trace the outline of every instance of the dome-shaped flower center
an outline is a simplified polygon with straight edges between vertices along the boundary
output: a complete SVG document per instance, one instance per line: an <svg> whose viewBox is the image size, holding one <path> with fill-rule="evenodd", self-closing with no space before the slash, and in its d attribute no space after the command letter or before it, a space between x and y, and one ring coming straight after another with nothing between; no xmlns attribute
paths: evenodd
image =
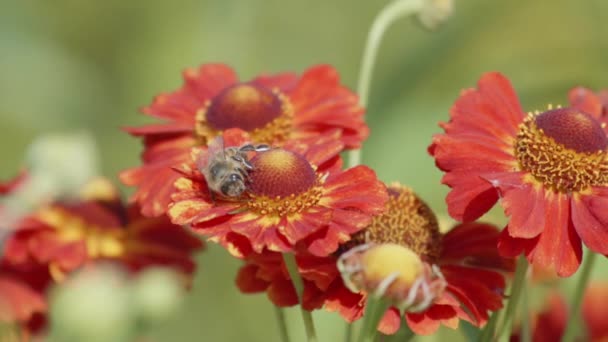
<svg viewBox="0 0 608 342"><path fill-rule="evenodd" d="M296 153L282 149L272 149L272 150L258 154L250 161L254 169L250 173L248 188L251 199L248 203L249 208L264 214L276 214L282 216L292 213L298 212L315 204L319 201L322 193L318 186L319 180L312 166L304 157Z"/></svg>
<svg viewBox="0 0 608 342"><path fill-rule="evenodd" d="M410 188L399 185L392 185L388 188L390 197L386 205L387 210L382 214L374 217L370 226L356 234L352 239L354 244L367 243L373 243L377 244L392 243L407 247L416 253L425 261L433 263L438 260L441 250L441 235L436 217L432 211Z"/></svg>
<svg viewBox="0 0 608 342"><path fill-rule="evenodd" d="M290 129L293 112L290 102L286 96L276 89L271 90L264 87L250 83L239 83L225 89L210 100L197 114L196 135L210 141L220 131L232 128L239 128L251 133L252 140L261 143L273 143L280 142L286 139Z"/></svg>
<svg viewBox="0 0 608 342"><path fill-rule="evenodd" d="M608 145L608 140L599 122L589 115L571 108L565 108L548 111L537 115L530 114L520 126L515 147L515 153L521 169L531 173L535 178L546 186L558 191L565 192L580 191L590 186L608 184L608 164L606 160L606 149Z"/></svg>

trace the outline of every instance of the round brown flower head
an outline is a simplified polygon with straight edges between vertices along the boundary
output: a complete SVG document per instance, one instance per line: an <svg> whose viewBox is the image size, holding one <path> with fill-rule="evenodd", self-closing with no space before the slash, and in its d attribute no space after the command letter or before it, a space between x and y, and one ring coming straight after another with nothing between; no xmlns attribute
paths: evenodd
<svg viewBox="0 0 608 342"><path fill-rule="evenodd" d="M450 215L460 221L473 221L489 210L500 198L503 209L510 218L499 244L500 252L509 257L524 253L530 262L545 268L550 268L563 277L572 275L579 267L582 257L582 242L594 252L608 254L608 139L606 125L608 103L606 92L595 94L583 88L575 88L570 93L570 106L565 108L550 108L543 112L524 113L509 80L499 73L487 73L479 80L478 88L465 90L451 109L451 121L440 125L446 133L434 136L429 152L435 157L437 166L446 173L442 181L452 188L446 199Z"/></svg>
<svg viewBox="0 0 608 342"><path fill-rule="evenodd" d="M174 181L180 176L171 169L189 161L191 147L206 147L210 141L227 129L238 128L247 132L252 142L269 144L278 147L292 141L308 144L313 143L318 136L328 134L343 143L343 148L358 148L370 132L363 120L364 109L358 105L358 97L341 84L336 70L326 65L312 67L299 76L292 73L285 73L269 76L260 76L248 81L239 81L234 71L228 66L221 64L207 64L196 68L187 69L184 73L184 85L178 90L157 96L150 106L143 108L143 113L164 120L160 123L126 129L130 134L143 138L145 148L142 157L143 165L122 172L120 178L125 184L139 187L132 198L141 205L143 214L147 216L158 216L165 212L170 201Z"/></svg>
<svg viewBox="0 0 608 342"><path fill-rule="evenodd" d="M440 324L455 328L461 318L477 326L485 325L489 311L495 311L502 307L502 293L505 287L504 277L498 270L513 270L513 262L499 256L496 247L499 231L491 225L476 223L459 224L446 234L440 234L435 216L427 205L417 197L411 189L396 184L389 187L389 199L384 212L375 216L366 228L355 234L349 242L342 244L338 252L326 257L316 257L301 249L296 249L296 259L305 287L303 306L308 309L318 308L323 305L328 311L338 311L349 323L363 316L366 292L355 293L345 286L336 265L339 254L354 250L355 255L361 247L371 243L376 246L391 245L407 250L408 260L420 266L421 272L403 279L418 279L420 274L426 274L428 280L445 279L445 291L431 286L427 289L437 289L436 296L415 296L419 291L410 292L409 281L404 281L406 294L398 294L398 286L385 288L383 293L391 295L398 302L405 299L407 304L425 304L423 298L433 298L432 302L427 305L406 305L410 310L405 313L406 322L416 334L430 334L436 331ZM266 291L273 302L278 306L296 305L297 299L280 254L265 251L247 256L245 265L238 274L237 283L242 292L251 293ZM392 307L385 315L378 328L384 333L391 334L397 331L402 321L400 311ZM370 274L384 274L384 268L371 262ZM371 279L367 290L378 288L378 282ZM350 279L355 282L362 280L361 275L355 272ZM380 264L388 265L393 264L389 259ZM412 294L408 303L408 293ZM438 284L431 281L426 284Z"/></svg>
<svg viewBox="0 0 608 342"><path fill-rule="evenodd" d="M331 138L324 138L311 147L301 144L292 144L258 153L249 161L254 170L248 173L247 190L238 198L213 198L206 181L196 164L196 160L208 158L206 149L195 149L191 162L183 165L180 171L183 176L175 182L176 190L168 213L175 224L188 224L196 231L225 246L233 255L241 257L253 250L259 254L265 248L274 251L289 252L301 240L314 255L326 255L335 251L339 244L350 239L350 235L365 227L371 220L372 215L382 211L387 197L385 186L376 179L375 172L362 165L342 172L340 155L341 143ZM249 136L241 130L233 129L224 132L225 147L244 145Z"/></svg>

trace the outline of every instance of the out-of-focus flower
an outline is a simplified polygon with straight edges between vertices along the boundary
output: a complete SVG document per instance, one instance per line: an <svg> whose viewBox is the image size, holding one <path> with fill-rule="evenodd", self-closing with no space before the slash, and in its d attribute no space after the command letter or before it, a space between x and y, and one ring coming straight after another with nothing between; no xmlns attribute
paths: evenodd
<svg viewBox="0 0 608 342"><path fill-rule="evenodd" d="M170 265L190 274L194 269L192 253L201 248L201 241L182 228L172 224L167 217L151 218L142 217L136 205L124 206L121 202L114 187L105 179L98 179L90 183L83 191L84 200L61 202L55 202L41 208L20 223L13 235L6 243L4 259L17 263L28 260L39 263L47 264L55 280L60 281L66 273L80 267L91 260L118 260L134 270L151 265Z"/></svg>
<svg viewBox="0 0 608 342"><path fill-rule="evenodd" d="M12 186L11 196L0 198L0 205L3 209L0 213L0 219L3 224L4 228L11 228L20 218L36 208L57 198L68 198L77 197L79 191L89 180L97 175L98 164L95 143L90 135L85 132L64 134L49 134L41 136L32 142L28 149L25 163L27 172L22 171L19 177L15 177ZM0 187L0 195L4 191Z"/></svg>
<svg viewBox="0 0 608 342"><path fill-rule="evenodd" d="M420 312L405 312L405 321L416 334L431 334L442 324L455 329L461 318L477 326L483 326L488 318L488 313L501 308L505 283L504 276L498 271L511 271L514 266L513 261L499 257L496 246L499 233L494 226L478 223L460 224L445 234L440 233L435 216L427 205L423 202L408 188L396 184L389 187L389 200L386 206L386 212L376 216L368 227L355 235L352 240L341 246L340 251L344 252L364 243L385 244L395 244L405 247L414 252L423 264L434 265L445 279L445 291L436 291L438 295L425 310L418 306L410 306L413 311L420 308ZM365 292L353 293L345 285L336 266L339 253L325 257L316 257L304 251L296 250L296 259L305 287L302 306L309 311L323 306L330 311L337 311L350 323L363 315L366 296ZM278 306L296 305L297 297L279 253L265 252L261 254L251 254L245 259L246 263L241 269L237 278L237 284L243 293L252 293L266 291L270 299ZM400 328L401 314L397 308L390 308L380 323L379 328L383 333L392 334Z"/></svg>
<svg viewBox="0 0 608 342"><path fill-rule="evenodd" d="M60 286L53 289L50 298L50 326L48 340L60 342L74 342L83 341L100 342L111 341L122 342L133 341L136 334L135 323L136 316L131 301L131 291L126 276L117 265L97 265L85 268Z"/></svg>
<svg viewBox="0 0 608 342"><path fill-rule="evenodd" d="M608 301L608 282L605 281L601 282L597 281L590 284L584 295L582 305L582 318L587 331L587 337L589 341L599 342L608 340L608 327L606 324L606 317L608 317L608 308L606 304ZM604 104L608 104L607 100Z"/></svg>
<svg viewBox="0 0 608 342"><path fill-rule="evenodd" d="M0 261L0 279L10 279L11 283L3 283L20 296L10 298L9 310L14 300L27 299L31 307L19 305L19 310L4 315L18 319L24 325L29 323L33 313L43 313L46 309L46 301L42 295L50 284L61 282L73 271L86 265L100 261L113 261L134 272L152 266L166 266L174 268L182 273L186 282L196 266L191 255L202 246L202 242L183 228L172 224L167 217L147 218L142 216L137 205L126 206L121 202L116 190L106 179L96 179L83 188L79 197L63 201L58 200L43 206L19 220L5 240L2 257ZM20 289L15 286L16 283L23 285Z"/></svg>
<svg viewBox="0 0 608 342"><path fill-rule="evenodd" d="M135 128L126 128L130 134L143 138L145 149L142 156L143 165L123 172L120 179L126 184L139 187L132 199L141 205L143 214L147 216L157 216L165 212L170 201L174 181L181 176L171 169L189 160L191 146L206 147L213 138L228 128L239 128L249 132L251 142L282 146L289 141L313 141L316 136L337 133L337 138L347 148L358 148L370 132L363 120L364 109L358 105L358 97L341 84L336 69L326 65L312 67L299 76L292 73L283 73L270 76L260 76L245 82L239 80L231 68L222 64L207 64L196 68L187 69L183 74L185 84L178 90L157 96L149 107L142 108L145 114L161 119L163 122Z"/></svg>
<svg viewBox="0 0 608 342"><path fill-rule="evenodd" d="M424 0L422 8L418 14L418 19L424 27L432 30L436 29L444 22L450 17L453 12L454 0Z"/></svg>
<svg viewBox="0 0 608 342"><path fill-rule="evenodd" d="M551 267L561 276L570 276L578 269L582 258L581 241L595 252L608 255L608 170L606 124L606 98L579 87L570 92L570 107L525 114L509 81L499 73L489 73L482 76L476 89L465 90L451 109L451 121L440 124L446 133L434 136L429 152L435 157L437 166L446 173L442 181L452 188L447 198L449 212L456 220L471 221L486 213L501 198L501 204L506 214L510 216L508 225L501 236L499 248L504 255L513 256L524 253L530 262L546 268Z"/></svg>
<svg viewBox="0 0 608 342"><path fill-rule="evenodd" d="M606 318L608 315L608 308L605 303L608 301L608 283L604 281L597 281L591 283L585 291L581 309L584 331L577 340L595 342L599 342L608 340L608 327L606 324ZM545 305L540 311L536 312L531 315L532 342L549 342L561 340L565 332L568 321L569 315L568 305L561 294L554 292L548 295ZM512 342L517 342L522 340L517 328L511 339Z"/></svg>
<svg viewBox="0 0 608 342"><path fill-rule="evenodd" d="M310 146L291 144L256 154L250 161L253 169L249 174L249 183L246 192L238 199L213 198L202 174L194 161L206 158L206 149L194 150L192 161L183 165L179 170L182 176L175 182L176 190L168 213L174 224L189 225L196 231L223 245L235 256L242 257L252 250L259 254L265 248L274 251L291 251L297 243L304 240L311 253L318 255L326 255L335 251L340 243L349 240L351 235L368 225L373 215L382 211L387 198L386 189L372 170L362 165L345 171L340 170L341 162L339 154L341 143L329 142ZM244 142L242 130L229 130L223 135L226 146L239 146Z"/></svg>
<svg viewBox="0 0 608 342"><path fill-rule="evenodd" d="M53 342L106 341L133 341L146 332L147 328L159 324L178 308L182 298L183 288L172 269L151 267L130 278L119 264L96 263L86 266L63 284L52 289L50 297L51 305L50 326L48 340Z"/></svg>
<svg viewBox="0 0 608 342"><path fill-rule="evenodd" d="M565 300L559 293L551 293L547 298L544 308L539 312L530 315L530 321L532 337L532 342L550 342L559 341L562 339L568 319L568 308ZM510 342L521 342L520 329L517 325L513 331L515 331L510 338Z"/></svg>

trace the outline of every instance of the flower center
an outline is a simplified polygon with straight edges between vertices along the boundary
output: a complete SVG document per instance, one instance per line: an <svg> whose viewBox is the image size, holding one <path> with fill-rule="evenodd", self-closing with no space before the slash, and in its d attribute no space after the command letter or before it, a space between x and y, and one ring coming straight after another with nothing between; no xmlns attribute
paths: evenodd
<svg viewBox="0 0 608 342"><path fill-rule="evenodd" d="M125 253L125 236L124 231L113 227L102 227L91 224L81 218L71 214L59 208L50 207L42 210L36 215L40 220L53 227L57 230L57 236L63 241L68 242L83 241L86 243L87 253L90 258L106 257L111 258L119 257Z"/></svg>
<svg viewBox="0 0 608 342"><path fill-rule="evenodd" d="M570 108L566 108L547 111L541 114L530 114L520 126L515 147L515 153L521 169L531 173L537 180L556 191L563 192L581 191L588 187L608 184L608 163L606 159L606 148L608 144L608 140L599 122L589 115Z"/></svg>
<svg viewBox="0 0 608 342"><path fill-rule="evenodd" d="M368 243L374 243L378 244L391 243L407 247L416 253L425 261L433 263L437 261L441 252L441 235L436 217L430 208L409 188L401 185L396 184L388 187L389 199L386 205L386 211L382 214L374 217L370 226L354 235L352 240L355 244Z"/></svg>
<svg viewBox="0 0 608 342"><path fill-rule="evenodd" d="M247 202L249 208L264 215L271 214L282 216L299 212L318 203L322 193L321 189L318 185L321 181L308 161L302 156L293 152L281 149L275 149L258 154L250 161L254 169L250 173L248 189L251 200Z"/></svg>
<svg viewBox="0 0 608 342"><path fill-rule="evenodd" d="M209 101L205 105L196 115L196 136L202 139L204 143L209 141L221 131L231 128L240 128L250 133L253 141L260 143L276 144L287 139L292 125L293 110L289 99L277 89L270 90L262 86L249 83L240 83L225 89Z"/></svg>

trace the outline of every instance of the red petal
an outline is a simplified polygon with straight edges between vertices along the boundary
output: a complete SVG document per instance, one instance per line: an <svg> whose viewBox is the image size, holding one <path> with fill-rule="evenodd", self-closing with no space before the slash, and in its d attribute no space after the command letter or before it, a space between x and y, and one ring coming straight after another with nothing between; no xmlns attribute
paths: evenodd
<svg viewBox="0 0 608 342"><path fill-rule="evenodd" d="M511 271L514 269L514 263L512 259L505 259L500 256L496 247L498 243L498 238L500 233L497 228L492 225L474 222L458 225L447 233L443 238L442 243L442 250L440 258L440 264L463 264L473 266L490 268Z"/></svg>
<svg viewBox="0 0 608 342"><path fill-rule="evenodd" d="M386 335L392 335L398 332L401 325L401 317L399 311L395 308L389 308L384 315L380 321L378 325L378 331Z"/></svg>
<svg viewBox="0 0 608 342"><path fill-rule="evenodd" d="M407 313L405 317L408 325L415 334L420 335L430 335L436 332L442 322L445 322L452 327L451 319L456 318L456 312L453 307L444 305L432 305L429 309L422 313Z"/></svg>
<svg viewBox="0 0 608 342"><path fill-rule="evenodd" d="M340 84L339 75L335 69L327 65L320 65L311 68L302 75L296 87L288 93L294 107L295 114L294 123L300 131L317 132L336 128L341 128L343 132L342 141L350 148L359 148L362 141L366 139L369 134L369 130L363 119L364 109L358 105L358 97L352 92Z"/></svg>
<svg viewBox="0 0 608 342"><path fill-rule="evenodd" d="M331 289L327 291L327 298L325 304L325 310L332 312L338 312L346 321L350 323L360 318L363 314L365 299L361 294L355 293L352 292L345 287L340 278Z"/></svg>
<svg viewBox="0 0 608 342"><path fill-rule="evenodd" d="M575 229L578 234L587 247L589 247L592 251L603 254L608 254L608 188L600 187L592 188L591 194L587 195L574 196L571 201L572 221Z"/></svg>
<svg viewBox="0 0 608 342"><path fill-rule="evenodd" d="M237 286L241 292L246 293L253 293L264 292L269 287L270 283L261 279L256 276L258 269L258 265L249 264L240 268L236 278L236 282Z"/></svg>
<svg viewBox="0 0 608 342"><path fill-rule="evenodd" d="M587 289L584 296L582 306L582 316L589 335L589 339L593 341L599 341L608 337L608 325L606 325L606 318L608 315L608 308L606 304L608 301L608 284L604 281L602 282L592 283ZM562 321L559 323L563 323L562 328L565 327L566 320L564 316ZM562 315L565 316L567 311L562 311ZM564 309L566 309L564 303Z"/></svg>
<svg viewBox="0 0 608 342"><path fill-rule="evenodd" d="M498 184L502 194L502 205L507 216L509 216L509 233L512 237L529 239L538 236L543 230L545 226L545 191L543 187L523 182L523 175L517 178L520 183L514 186L508 185ZM499 180L493 180L493 182L499 182Z"/></svg>
<svg viewBox="0 0 608 342"><path fill-rule="evenodd" d="M291 90L292 88L296 86L298 80L298 76L294 73L287 72L273 75L265 75L259 76L252 80L251 83L257 84L265 87L270 89L277 88L283 92Z"/></svg>
<svg viewBox="0 0 608 342"><path fill-rule="evenodd" d="M288 306L292 306L298 304L298 298L292 283L290 279L283 279L272 282L267 290L268 298L276 305L282 307Z"/></svg>
<svg viewBox="0 0 608 342"><path fill-rule="evenodd" d="M550 192L546 192L545 217L545 226L535 247L528 255L530 262L547 268L553 266L560 276L565 277L572 275L578 268L582 258L581 241L572 224L570 217L570 201L567 195Z"/></svg>
<svg viewBox="0 0 608 342"><path fill-rule="evenodd" d="M35 291L26 283L7 275L0 275L0 322L25 322L31 319L34 314L46 312L47 306L43 294Z"/></svg>
<svg viewBox="0 0 608 342"><path fill-rule="evenodd" d="M498 247L498 251L502 256L507 257L515 257L523 253L529 254L530 252L538 242L539 237L531 239L514 238L509 235L508 227L504 228L499 236Z"/></svg>
<svg viewBox="0 0 608 342"><path fill-rule="evenodd" d="M456 102L450 111L452 120L445 131L449 134L453 131L459 132L463 123L462 132L477 132L499 138L503 140L512 138L517 134L518 126L525 116L514 90L508 79L499 73L485 73L478 82L478 90L466 90Z"/></svg>
<svg viewBox="0 0 608 342"><path fill-rule="evenodd" d="M330 175L325 184L326 194L326 198L322 199L321 204L328 207L347 209L353 208L372 215L381 213L385 208L385 204L388 200L388 194L385 185L377 179L374 171L366 166L358 166L340 173Z"/></svg>
<svg viewBox="0 0 608 342"><path fill-rule="evenodd" d="M187 92L192 96L202 103L216 95L222 90L238 82L238 78L234 70L227 65L223 64L203 64L198 69L192 68L186 69L183 73L183 77L185 82L183 90Z"/></svg>
<svg viewBox="0 0 608 342"><path fill-rule="evenodd" d="M582 87L577 87L570 90L568 94L569 101L571 106L586 113L598 118L602 115L602 104L600 100L599 96L592 91L586 88Z"/></svg>
<svg viewBox="0 0 608 342"><path fill-rule="evenodd" d="M493 207L498 200L498 192L492 185L477 175L467 171L461 172L456 172L452 171L445 174L441 181L453 189L447 194L446 201L450 216L460 221L472 221L480 217Z"/></svg>

